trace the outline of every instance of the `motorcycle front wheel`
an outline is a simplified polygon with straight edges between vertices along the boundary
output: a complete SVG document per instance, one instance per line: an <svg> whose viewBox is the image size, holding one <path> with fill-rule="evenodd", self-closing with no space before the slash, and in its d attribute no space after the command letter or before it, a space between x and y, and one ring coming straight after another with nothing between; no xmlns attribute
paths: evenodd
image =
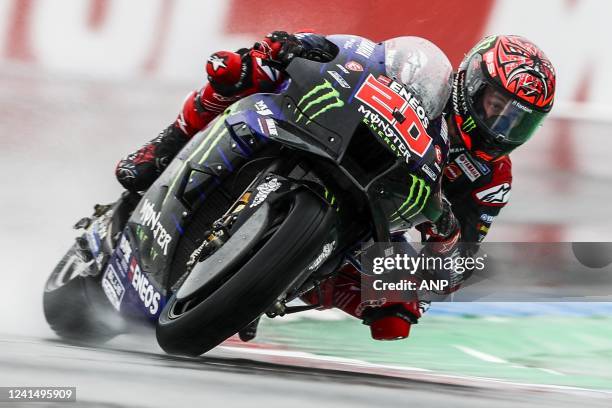
<svg viewBox="0 0 612 408"><path fill-rule="evenodd" d="M295 192L283 210L269 210L278 212L271 218L275 221L266 227L273 228L261 245L257 245L255 250L248 253L248 258L238 262L233 260L227 265L239 265L224 282L212 291L208 290L205 297L198 297L197 293L190 299L177 299L176 294L171 297L162 311L157 324L157 341L167 353L196 356L205 353L218 345L268 310L305 272L308 265L317 254L333 223L333 214L328 205L308 189L300 189Z"/></svg>

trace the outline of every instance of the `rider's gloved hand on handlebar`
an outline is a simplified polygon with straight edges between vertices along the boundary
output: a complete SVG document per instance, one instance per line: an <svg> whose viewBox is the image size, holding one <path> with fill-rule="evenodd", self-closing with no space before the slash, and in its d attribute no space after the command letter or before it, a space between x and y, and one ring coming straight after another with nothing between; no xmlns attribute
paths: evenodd
<svg viewBox="0 0 612 408"><path fill-rule="evenodd" d="M255 43L253 49L263 53L269 59L278 63L283 66L287 66L292 59L297 56L300 56L304 48L300 40L295 35L282 31L274 31L266 36L263 41Z"/></svg>
<svg viewBox="0 0 612 408"><path fill-rule="evenodd" d="M334 58L336 53L333 48L333 46L322 37L303 37L309 33L304 31L293 35L283 31L274 31L266 36L263 41L255 43L253 50L261 54L262 58L266 59L278 68L282 69L286 68L295 57L300 57L311 60L321 62L329 62Z"/></svg>
<svg viewBox="0 0 612 408"><path fill-rule="evenodd" d="M428 222L421 224L416 227L419 231L427 236L428 249L435 254L444 254L452 252L455 249L461 234L460 224L452 211L451 205L446 198L442 198L442 214L435 223Z"/></svg>
<svg viewBox="0 0 612 408"><path fill-rule="evenodd" d="M469 258L473 256L478 249L471 243L464 243L460 242L461 234L461 229L458 221L452 211L450 203L445 199L443 199L443 212L439 219L434 223L425 223L417 226L417 229L426 235L425 245L421 251L421 255L428 257L440 257L445 259L460 258ZM449 294L458 290L462 285L472 274L473 270L464 266L461 270L446 266L441 268L420 270L417 274L421 279L428 280L446 280L449 286L439 294Z"/></svg>

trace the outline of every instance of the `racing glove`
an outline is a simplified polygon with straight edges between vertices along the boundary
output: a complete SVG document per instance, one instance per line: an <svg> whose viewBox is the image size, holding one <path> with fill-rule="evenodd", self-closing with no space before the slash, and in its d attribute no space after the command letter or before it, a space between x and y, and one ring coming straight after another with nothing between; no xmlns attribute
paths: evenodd
<svg viewBox="0 0 612 408"><path fill-rule="evenodd" d="M442 214L435 223L428 222L421 224L416 227L419 231L427 237L426 242L430 251L436 254L444 254L451 253L456 247L461 234L461 230L459 222L453 213L450 202L444 196L442 199Z"/></svg>
<svg viewBox="0 0 612 408"><path fill-rule="evenodd" d="M274 31L267 35L263 41L255 43L253 49L264 53L267 58L273 62L277 63L284 67L286 67L293 58L301 55L304 49L303 45L297 37L284 31Z"/></svg>
<svg viewBox="0 0 612 408"><path fill-rule="evenodd" d="M261 53L263 58L267 59L272 64L277 65L277 68L282 69L286 68L293 58L298 57L320 62L328 62L334 59L337 52L334 48L323 36L307 32L301 32L293 35L283 31L275 31L271 33L261 42L256 43L253 48L256 51Z"/></svg>
<svg viewBox="0 0 612 408"><path fill-rule="evenodd" d="M462 245L460 242L461 234L461 230L459 222L453 213L450 202L444 196L442 199L442 214L435 223L423 223L416 228L427 237L424 241L425 245L420 253L426 258L442 258L445 262L450 259L455 259L464 257ZM460 271L456 268L444 267L441 269L426 269L418 271L416 275L424 281L436 281L445 280L449 286L441 292L431 291L437 295L443 295L452 293L459 289L464 281L471 275L471 271L464 270ZM423 299L421 293L418 298Z"/></svg>

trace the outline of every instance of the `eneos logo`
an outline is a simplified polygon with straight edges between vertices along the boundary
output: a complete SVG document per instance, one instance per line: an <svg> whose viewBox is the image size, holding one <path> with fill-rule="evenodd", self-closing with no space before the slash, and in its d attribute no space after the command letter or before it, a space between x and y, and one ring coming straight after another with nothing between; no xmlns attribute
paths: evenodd
<svg viewBox="0 0 612 408"><path fill-rule="evenodd" d="M385 77L377 79L371 73L354 96L367 105L389 123L392 128L401 136L409 150L422 158L431 145L432 139L427 133L426 128L430 125L425 111L416 97L397 82Z"/></svg>
<svg viewBox="0 0 612 408"><path fill-rule="evenodd" d="M156 290L147 277L141 270L135 258L132 258L128 275L128 278L132 286L138 294L140 299L151 315L155 315L159 309L159 302L161 298L161 294Z"/></svg>

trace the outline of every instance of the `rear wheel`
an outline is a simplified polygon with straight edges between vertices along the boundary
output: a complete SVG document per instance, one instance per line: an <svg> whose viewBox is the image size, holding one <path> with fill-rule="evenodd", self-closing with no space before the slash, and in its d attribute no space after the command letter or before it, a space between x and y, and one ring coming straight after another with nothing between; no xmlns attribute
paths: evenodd
<svg viewBox="0 0 612 408"><path fill-rule="evenodd" d="M301 275L308 265L317 254L332 225L334 219L329 207L310 191L301 189L291 197L279 223L279 213L269 218L276 220L267 226L270 230L265 236L265 242L249 253L246 259L227 263L240 266L213 291L208 290L204 298L196 292L186 303L185 299L178 300L175 295L169 300L162 312L157 324L157 339L161 347L168 353L192 355L200 355L215 347L264 313L278 298L284 294Z"/></svg>
<svg viewBox="0 0 612 408"><path fill-rule="evenodd" d="M96 302L106 302L99 283L101 276L95 277L84 275L87 265L78 257L74 245L64 256L55 268L46 283L43 298L43 307L46 320L57 335L69 341L93 343L101 343L109 340L120 332L122 327L122 320L108 307L96 306Z"/></svg>

